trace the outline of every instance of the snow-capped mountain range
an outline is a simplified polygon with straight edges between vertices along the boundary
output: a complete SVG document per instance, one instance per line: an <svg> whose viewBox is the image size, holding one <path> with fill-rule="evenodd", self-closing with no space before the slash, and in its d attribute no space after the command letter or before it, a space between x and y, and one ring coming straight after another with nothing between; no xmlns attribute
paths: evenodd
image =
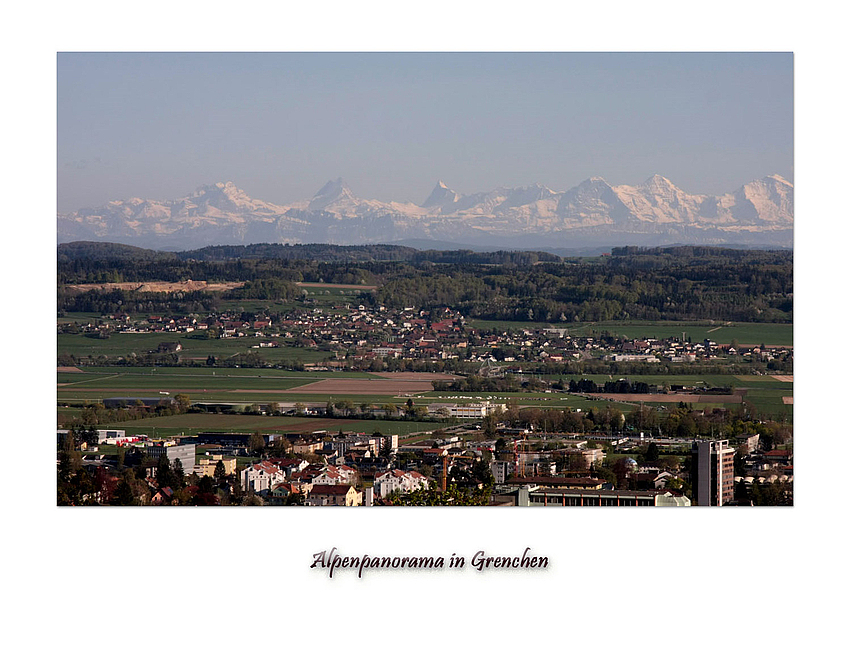
<svg viewBox="0 0 850 648"><path fill-rule="evenodd" d="M500 188L487 192L461 196L440 181L420 205L358 198L341 178L327 183L309 200L281 206L252 198L230 182L207 185L178 200L156 201L137 198L111 201L105 206L58 215L59 243L83 240L117 242L158 249L194 249L202 246L260 243L324 243L347 244L389 243L416 240L450 241L458 246L481 246L566 248L593 245L735 244L792 247L793 234L793 185L777 174L747 183L732 193L716 196L688 194L658 174L641 184L612 186L597 176L561 193L539 184L516 188Z"/></svg>

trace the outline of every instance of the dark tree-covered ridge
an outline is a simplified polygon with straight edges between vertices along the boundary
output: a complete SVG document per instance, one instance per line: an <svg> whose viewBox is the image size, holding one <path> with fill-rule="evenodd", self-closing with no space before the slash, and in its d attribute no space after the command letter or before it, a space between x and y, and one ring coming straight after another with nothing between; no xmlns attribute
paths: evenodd
<svg viewBox="0 0 850 648"><path fill-rule="evenodd" d="M467 317L503 320L563 322L625 320L723 320L747 322L791 322L793 317L793 253L789 251L748 250L702 247L652 248L616 248L611 256L541 260L544 253L521 252L475 253L466 251L426 252L391 246L242 246L233 249L211 248L196 257L212 256L215 260L158 253L119 245L113 257L99 247L88 257L80 253L87 248L82 243L73 254L68 246L60 246L58 262L59 310L90 312L115 312L110 304L126 304L153 297L124 294L83 296L60 289L64 284L166 281L248 282L227 297L234 299L291 299L299 294L294 284L299 281L378 286L377 292L364 295L366 301L392 308L454 308ZM315 258L285 258L279 255L288 247L317 255L344 256L353 250L360 254L366 248L411 251L410 260L322 260ZM168 300L190 299L199 303L210 299L197 293L181 296L169 295Z"/></svg>
<svg viewBox="0 0 850 648"><path fill-rule="evenodd" d="M224 261L240 259L252 259L313 260L327 262L361 262L382 261L449 263L495 264L509 263L524 264L560 261L561 257L548 252L516 250L485 252L476 252L469 250L420 250L405 246L382 244L345 246L329 244L262 244L210 246L194 250L179 252L159 252L122 244L99 242L75 242L58 245L58 256L61 261L82 259L93 260L127 260L174 259L202 261Z"/></svg>

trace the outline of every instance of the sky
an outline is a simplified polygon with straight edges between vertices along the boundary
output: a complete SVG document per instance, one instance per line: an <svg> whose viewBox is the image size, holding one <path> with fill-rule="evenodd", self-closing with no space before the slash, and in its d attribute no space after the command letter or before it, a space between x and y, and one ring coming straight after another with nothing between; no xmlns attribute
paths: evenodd
<svg viewBox="0 0 850 648"><path fill-rule="evenodd" d="M439 180L461 194L541 183L559 192L570 188L591 176L601 176L612 184L638 184L658 172L687 192L713 195L731 192L750 180L778 173L793 183L793 58L792 53L57 53L57 201L60 214L134 196L157 200L178 199L204 184L231 181L255 198L281 204L310 199L328 180L342 177L358 197L422 203Z"/></svg>

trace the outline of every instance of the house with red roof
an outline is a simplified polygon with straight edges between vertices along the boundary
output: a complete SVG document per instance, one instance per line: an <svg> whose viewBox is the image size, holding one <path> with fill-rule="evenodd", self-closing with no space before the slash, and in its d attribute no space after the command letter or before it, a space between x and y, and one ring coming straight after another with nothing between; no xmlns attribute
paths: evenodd
<svg viewBox="0 0 850 648"><path fill-rule="evenodd" d="M313 485L331 485L354 484L357 478L357 472L355 469L345 465L326 465L310 480Z"/></svg>
<svg viewBox="0 0 850 648"><path fill-rule="evenodd" d="M328 484L320 484L312 486L307 496L306 501L307 506L362 506L362 493L356 490L353 485L347 484L332 485Z"/></svg>

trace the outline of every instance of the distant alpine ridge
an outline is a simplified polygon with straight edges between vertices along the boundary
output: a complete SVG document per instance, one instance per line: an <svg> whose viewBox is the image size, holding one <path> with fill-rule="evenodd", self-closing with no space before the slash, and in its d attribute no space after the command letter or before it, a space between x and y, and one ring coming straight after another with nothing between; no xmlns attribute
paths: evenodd
<svg viewBox="0 0 850 648"><path fill-rule="evenodd" d="M716 196L688 194L658 174L638 186L611 186L601 177L593 177L566 191L558 192L539 184L466 195L458 194L440 181L420 205L358 198L341 178L327 182L310 200L281 206L252 198L230 182L203 186L184 198L165 202L134 198L112 201L101 207L58 215L58 242L105 241L166 250L185 250L211 245L239 245L257 243L328 243L346 245L416 241L420 244L449 241L458 246L496 246L504 249L567 248L594 245L737 245L793 247L793 185L777 174L747 183L732 193Z"/></svg>

